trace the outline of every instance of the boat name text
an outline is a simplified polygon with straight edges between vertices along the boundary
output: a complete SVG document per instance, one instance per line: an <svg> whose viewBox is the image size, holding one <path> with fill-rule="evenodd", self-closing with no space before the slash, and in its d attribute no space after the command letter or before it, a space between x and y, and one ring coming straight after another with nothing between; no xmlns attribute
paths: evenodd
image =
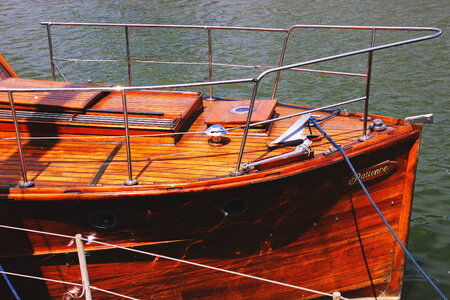
<svg viewBox="0 0 450 300"><path fill-rule="evenodd" d="M379 178L385 175L389 175L394 172L397 168L397 162L393 161L386 161L373 166L366 169L357 171L358 177L364 182ZM344 184L350 186L357 185L358 181L355 175L345 178Z"/></svg>

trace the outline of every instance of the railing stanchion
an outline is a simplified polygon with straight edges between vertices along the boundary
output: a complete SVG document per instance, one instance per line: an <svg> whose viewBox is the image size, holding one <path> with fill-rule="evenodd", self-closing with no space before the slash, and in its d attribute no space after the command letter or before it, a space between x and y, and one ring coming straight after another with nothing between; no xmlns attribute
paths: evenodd
<svg viewBox="0 0 450 300"><path fill-rule="evenodd" d="M258 87L259 83L259 79L258 79L254 82L254 86L247 116L247 120L242 139L239 156L238 159L235 171L231 172L230 176L237 176L241 175L245 172L244 171L240 169L241 164L244 151L247 137L250 125L252 113L253 111Z"/></svg>
<svg viewBox="0 0 450 300"><path fill-rule="evenodd" d="M127 57L128 76L129 86L132 86L131 71L131 57L130 50L129 39L128 26L125 26L126 47Z"/></svg>
<svg viewBox="0 0 450 300"><path fill-rule="evenodd" d="M286 34L282 48L279 64L278 66L280 67L283 65L284 59L285 54L288 40L291 30L292 29L288 29ZM275 99L275 97L279 80L281 71L278 71L276 77L272 94L272 99Z"/></svg>
<svg viewBox="0 0 450 300"><path fill-rule="evenodd" d="M8 95L11 108L11 112L14 125L15 129L16 139L18 147L20 162L22 171L23 181L19 182L19 186L25 188L34 186L34 182L30 180L27 179L24 157L21 142L20 134L17 119L15 107L13 99L13 95L11 91L8 91Z"/></svg>
<svg viewBox="0 0 450 300"><path fill-rule="evenodd" d="M87 300L92 300L92 296L91 294L89 277L88 273L86 260L83 242L81 239L82 238L81 234L77 234L75 237L76 244L77 248L79 263L81 274L85 298Z"/></svg>
<svg viewBox="0 0 450 300"><path fill-rule="evenodd" d="M364 141L368 138L367 136L367 132L368 110L369 101L370 83L371 77L372 61L373 51L369 51L368 54L367 75L366 79L365 94L365 98L366 96L364 107L363 134L360 138L359 136L359 141ZM375 28L372 29L371 44L371 48L374 47L375 42L376 30Z"/></svg>
<svg viewBox="0 0 450 300"><path fill-rule="evenodd" d="M208 52L209 70L209 80L211 83L212 79L212 46L211 29L209 28L207 29L208 33ZM208 100L214 100L213 95L213 87L211 84L209 87L209 96Z"/></svg>
<svg viewBox="0 0 450 300"><path fill-rule="evenodd" d="M53 24L49 23L47 25L46 23L47 32L49 47L49 51L51 67L52 74L52 78L54 81L56 77L55 74L55 70L53 52L53 48L52 43L50 26Z"/></svg>
<svg viewBox="0 0 450 300"><path fill-rule="evenodd" d="M129 177L125 182L124 184L129 186L138 184L138 181L132 177L132 165L131 160L130 141L129 134L128 117L127 110L126 95L126 91L122 89L122 99L124 118L124 122L126 137L126 145L127 155L128 171Z"/></svg>

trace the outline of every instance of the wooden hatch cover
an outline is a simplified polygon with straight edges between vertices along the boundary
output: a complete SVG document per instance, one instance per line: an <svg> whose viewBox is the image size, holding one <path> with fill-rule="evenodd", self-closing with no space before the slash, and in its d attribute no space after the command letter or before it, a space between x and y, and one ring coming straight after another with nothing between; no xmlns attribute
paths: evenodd
<svg viewBox="0 0 450 300"><path fill-rule="evenodd" d="M182 119L189 119L193 113L202 107L202 95L197 92L178 92L156 91L130 91L126 93L128 115L140 115L143 117L161 118ZM90 107L86 112L89 114L114 113L123 114L122 97L122 93L114 91Z"/></svg>
<svg viewBox="0 0 450 300"><path fill-rule="evenodd" d="M131 121L135 116L145 121L146 125L143 126L157 130L167 130L173 132L177 132L185 125L192 123L197 115L203 107L202 102L202 94L197 92L178 92L156 91L130 91L126 93L127 105L127 110ZM121 93L113 91L84 112L89 115L123 115L122 98Z"/></svg>
<svg viewBox="0 0 450 300"><path fill-rule="evenodd" d="M213 107L204 122L208 125L216 124L235 125L241 125L246 123L250 100L241 100L239 101L222 101ZM255 103L251 119L251 123L264 121L268 120L273 115L277 102L276 98L271 100L256 100Z"/></svg>
<svg viewBox="0 0 450 300"><path fill-rule="evenodd" d="M107 92L97 91L70 91L58 92L54 92L17 92L13 93L14 103L17 109L28 110L50 111L73 112L80 112L101 97ZM52 81L35 80L18 78L9 78L0 81L0 88L74 88L93 87L93 84L86 84ZM10 109L9 98L7 92L0 92L0 108Z"/></svg>

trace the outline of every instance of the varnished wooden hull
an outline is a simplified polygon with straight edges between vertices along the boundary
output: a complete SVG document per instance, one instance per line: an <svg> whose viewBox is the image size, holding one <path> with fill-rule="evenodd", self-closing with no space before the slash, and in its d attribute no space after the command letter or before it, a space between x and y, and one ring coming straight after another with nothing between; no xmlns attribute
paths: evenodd
<svg viewBox="0 0 450 300"><path fill-rule="evenodd" d="M143 250L329 293L337 290L347 297L400 296L405 256L369 201L358 186L349 186L344 183L352 175L338 152L329 156L320 156L303 165L299 163L264 172L255 179L252 174L244 175L241 181L221 185L161 194L149 192L145 195L114 196L107 201L95 197L88 201L80 201L75 197L50 201L26 201L2 202L1 223L72 235L78 233L116 244L133 246ZM319 295L286 287L120 250L102 249L95 250L93 245L85 245L91 251L87 258L91 285L142 299L236 299L282 299L313 298ZM386 218L403 242L407 240L420 128L405 126L410 128L394 131L389 138L384 137L364 148L357 146L350 150L350 157L357 170L364 170L385 161L395 162L396 170L392 173L366 182L369 191ZM65 281L80 282L80 274L74 249L65 239L31 234L10 232L1 228L1 234L11 241L6 245L0 246L1 264L10 271L32 274ZM54 283L32 283L27 279L10 278L16 287L24 287L24 300L40 293L45 297L60 299L71 287ZM93 230L89 225L89 218L95 211L109 211L117 217L117 226L110 230ZM107 300L109 295L94 291L94 296Z"/></svg>

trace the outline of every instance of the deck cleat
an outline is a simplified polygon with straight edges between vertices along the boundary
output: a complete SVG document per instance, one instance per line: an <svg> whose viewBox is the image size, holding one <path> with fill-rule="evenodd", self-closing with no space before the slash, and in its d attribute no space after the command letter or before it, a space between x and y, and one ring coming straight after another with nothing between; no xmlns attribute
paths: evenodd
<svg viewBox="0 0 450 300"><path fill-rule="evenodd" d="M375 119L371 125L369 127L370 130L373 131L384 131L386 128L386 126L381 119Z"/></svg>

